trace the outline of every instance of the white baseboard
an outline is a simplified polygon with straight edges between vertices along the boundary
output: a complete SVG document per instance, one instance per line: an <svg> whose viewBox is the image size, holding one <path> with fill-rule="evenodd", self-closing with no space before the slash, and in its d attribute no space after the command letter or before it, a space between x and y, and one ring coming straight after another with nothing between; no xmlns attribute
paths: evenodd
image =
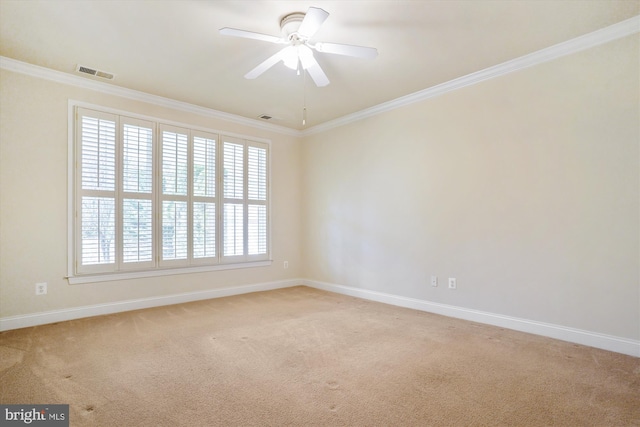
<svg viewBox="0 0 640 427"><path fill-rule="evenodd" d="M551 324L443 304L368 290L306 279L286 280L193 292L116 302L0 318L0 331L10 330L82 318L181 303L291 287L301 285L365 299L476 322L539 335L629 355L640 358L640 341Z"/></svg>
<svg viewBox="0 0 640 427"><path fill-rule="evenodd" d="M310 287L365 299L418 310L506 328L602 349L638 357L640 357L640 341L597 333L563 326L534 321L432 302L357 288L311 280L302 280L303 284Z"/></svg>
<svg viewBox="0 0 640 427"><path fill-rule="evenodd" d="M178 294L101 304L22 315L0 318L0 331L4 331L76 319L134 310L182 303L230 296L302 285L304 280L296 279L290 280L262 283Z"/></svg>

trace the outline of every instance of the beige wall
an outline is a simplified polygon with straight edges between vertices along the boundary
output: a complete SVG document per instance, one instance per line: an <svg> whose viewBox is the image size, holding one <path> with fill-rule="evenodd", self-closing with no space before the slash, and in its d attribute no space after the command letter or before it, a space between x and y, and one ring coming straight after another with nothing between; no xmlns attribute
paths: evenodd
<svg viewBox="0 0 640 427"><path fill-rule="evenodd" d="M300 139L0 70L0 317L304 277L314 280L372 290L639 340L640 336L640 282L639 51L638 36L633 36L338 128ZM270 267L69 286L63 278L67 272L67 106L70 99L215 129L272 139L272 235L274 264ZM34 283L49 282L49 295L34 297ZM458 278L458 290L446 290L446 277ZM437 274L441 285L432 289L428 277ZM282 269L282 260L289 260L290 269Z"/></svg>
<svg viewBox="0 0 640 427"><path fill-rule="evenodd" d="M640 339L639 161L640 121L639 82L639 46L637 35L488 81L306 138L303 147L303 247L306 278L393 294L634 339ZM447 290L446 277L457 277L458 290ZM429 284L431 274L437 274L441 282L436 289Z"/></svg>
<svg viewBox="0 0 640 427"><path fill-rule="evenodd" d="M300 143L297 138L160 107L0 70L0 191L0 317L4 317L97 304L284 280L301 277L300 247ZM275 262L269 267L265 267L77 285L69 285L63 277L67 275L67 157L68 147L67 116L69 98L121 110L213 129L270 139L272 167L272 256ZM48 282L47 296L34 296L36 282ZM283 270L283 260L289 260L289 269Z"/></svg>

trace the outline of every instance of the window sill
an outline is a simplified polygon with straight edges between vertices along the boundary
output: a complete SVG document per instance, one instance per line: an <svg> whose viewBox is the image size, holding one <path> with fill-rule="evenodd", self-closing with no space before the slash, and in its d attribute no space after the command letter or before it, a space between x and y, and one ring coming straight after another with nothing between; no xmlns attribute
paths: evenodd
<svg viewBox="0 0 640 427"><path fill-rule="evenodd" d="M239 269L270 266L273 262L270 260L264 261L230 264L220 264L209 266L198 266L168 269L160 269L140 271L132 271L112 273L71 276L66 277L71 285L80 284L133 279L175 275L235 269Z"/></svg>

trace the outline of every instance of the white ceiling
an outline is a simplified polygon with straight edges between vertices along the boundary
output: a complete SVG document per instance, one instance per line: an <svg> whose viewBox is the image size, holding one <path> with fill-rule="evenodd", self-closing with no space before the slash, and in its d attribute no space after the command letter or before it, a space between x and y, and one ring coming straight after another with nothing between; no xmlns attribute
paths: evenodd
<svg viewBox="0 0 640 427"><path fill-rule="evenodd" d="M640 14L640 0L504 0L422 1L418 0L262 1L154 1L150 0L106 1L55 0L37 1L0 0L0 55L73 75L78 64L116 74L112 84L253 119L262 114L275 116L271 123L295 129L303 129L301 121L304 90L308 113L307 128L419 91L625 20ZM317 88L308 77L304 89L303 78L280 63L255 80L244 80L243 75L283 46L260 41L223 36L218 33L218 28L231 27L280 36L279 22L286 14L305 11L311 6L324 8L330 15L313 40L376 47L380 55L374 61L327 54L315 55L331 82L327 87Z"/></svg>

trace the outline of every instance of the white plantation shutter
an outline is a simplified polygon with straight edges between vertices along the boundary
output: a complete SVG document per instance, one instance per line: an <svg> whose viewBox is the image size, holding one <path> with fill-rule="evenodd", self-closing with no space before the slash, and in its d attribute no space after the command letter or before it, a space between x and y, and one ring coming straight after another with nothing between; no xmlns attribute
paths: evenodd
<svg viewBox="0 0 640 427"><path fill-rule="evenodd" d="M116 263L116 153L116 140L117 116L95 111L86 110L78 114L76 123L78 138L76 149L78 162L77 200L78 212L76 216L78 223L76 234L76 270L82 272L101 272L114 270Z"/></svg>
<svg viewBox="0 0 640 427"><path fill-rule="evenodd" d="M217 200L216 181L216 164L217 136L201 132L194 132L192 149L193 157L192 165L193 189L192 201L193 207L192 220L192 237L193 263L212 262L217 261L216 208Z"/></svg>
<svg viewBox="0 0 640 427"><path fill-rule="evenodd" d="M188 130L183 133L176 133L162 130L162 186L163 194L187 196L187 182L188 161L187 157L188 147Z"/></svg>
<svg viewBox="0 0 640 427"><path fill-rule="evenodd" d="M99 264L114 264L116 259L115 256L115 200L111 197L99 197L83 196L81 208L81 263L83 266Z"/></svg>
<svg viewBox="0 0 640 427"><path fill-rule="evenodd" d="M189 170L189 144L190 130L166 125L160 125L161 143L161 190L160 195L162 202L161 265L186 265L189 257L189 214L188 210L189 196L189 180L188 176Z"/></svg>
<svg viewBox="0 0 640 427"><path fill-rule="evenodd" d="M243 144L229 142L225 141L223 150L224 159L223 163L224 173L224 182L223 180L224 195L225 199L229 199L242 200L244 187L244 178L243 174L244 166L244 148Z"/></svg>
<svg viewBox="0 0 640 427"><path fill-rule="evenodd" d="M266 254L267 250L267 223L266 206L262 205L256 205L250 204L248 207L248 255L259 255Z"/></svg>
<svg viewBox="0 0 640 427"><path fill-rule="evenodd" d="M267 162L267 150L264 148L260 148L253 146L248 146L247 150L248 154L248 198L251 200L255 200L266 201L267 185L267 176L266 172Z"/></svg>
<svg viewBox="0 0 640 427"><path fill-rule="evenodd" d="M233 203L224 203L223 241L223 255L227 257L234 256L240 256L244 255L244 229L243 225L244 221L243 208L243 204Z"/></svg>
<svg viewBox="0 0 640 427"><path fill-rule="evenodd" d="M162 210L163 215L162 224L162 260L169 260L187 259L188 255L187 249L188 247L188 221L187 202L183 201L168 201L164 200Z"/></svg>
<svg viewBox="0 0 640 427"><path fill-rule="evenodd" d="M267 202L268 184L267 180L268 154L267 145L235 138L225 137L223 141L223 190L224 194L223 213L223 259L227 262L259 260L268 258L268 231Z"/></svg>
<svg viewBox="0 0 640 427"><path fill-rule="evenodd" d="M153 224L152 201L141 199L123 199L123 263L132 263L149 262L153 260L153 241L152 236Z"/></svg>
<svg viewBox="0 0 640 427"><path fill-rule="evenodd" d="M223 143L223 193L224 199L223 222L223 257L230 257L242 256L245 254L244 245L244 214L243 210L244 178L244 146L243 142L232 142L232 139L226 138Z"/></svg>
<svg viewBox="0 0 640 427"><path fill-rule="evenodd" d="M83 190L96 190L115 191L115 151L116 129L115 118L109 116L109 120L103 118L83 116L81 122L82 153L81 158L82 163L81 170L81 185Z"/></svg>
<svg viewBox="0 0 640 427"><path fill-rule="evenodd" d="M212 258L216 256L216 207L215 203L198 202L194 202L193 238L193 257L197 259Z"/></svg>
<svg viewBox="0 0 640 427"><path fill-rule="evenodd" d="M194 171L193 175L194 193L195 197L207 197L214 198L216 195L216 137L213 135L194 135L193 140L193 167Z"/></svg>
<svg viewBox="0 0 640 427"><path fill-rule="evenodd" d="M121 160L122 168L121 191L122 200L120 204L121 208L121 269L136 269L152 267L154 263L154 223L155 219L153 194L154 182L154 123L126 117L121 117L122 155Z"/></svg>
<svg viewBox="0 0 640 427"><path fill-rule="evenodd" d="M269 260L269 153L267 144L164 123L76 106L73 173L73 208L74 239L70 254L73 260L72 277L100 273L112 273Z"/></svg>
<svg viewBox="0 0 640 427"><path fill-rule="evenodd" d="M248 159L248 222L247 226L248 230L248 255L263 255L267 253L267 211L266 207L267 193L267 149L251 145L247 147Z"/></svg>
<svg viewBox="0 0 640 427"><path fill-rule="evenodd" d="M127 123L123 123L123 191L133 193L142 193L151 194L153 182L153 127L152 123L139 125Z"/></svg>

